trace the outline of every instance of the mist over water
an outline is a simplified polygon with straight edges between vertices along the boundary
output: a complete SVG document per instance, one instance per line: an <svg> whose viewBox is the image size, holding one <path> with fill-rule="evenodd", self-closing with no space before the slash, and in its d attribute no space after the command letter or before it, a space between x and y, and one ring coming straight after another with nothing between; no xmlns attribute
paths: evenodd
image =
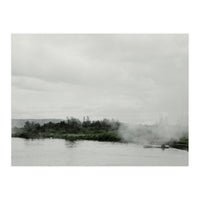
<svg viewBox="0 0 200 200"><path fill-rule="evenodd" d="M127 142L133 142L139 144L161 144L166 143L173 140L178 140L182 137L188 135L188 126L183 124L179 123L173 125L166 122L166 120L161 120L159 121L161 122L150 125L140 124L122 124L119 129L119 133L123 140Z"/></svg>

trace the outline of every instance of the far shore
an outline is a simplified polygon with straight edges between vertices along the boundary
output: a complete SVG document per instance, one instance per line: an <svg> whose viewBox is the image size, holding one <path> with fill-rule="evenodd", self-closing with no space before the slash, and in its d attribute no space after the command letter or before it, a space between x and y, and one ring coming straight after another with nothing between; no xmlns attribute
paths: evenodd
<svg viewBox="0 0 200 200"><path fill-rule="evenodd" d="M122 125L119 121L104 119L105 120L90 121L89 118L82 122L80 120L73 118L56 123L49 122L42 125L35 123L27 121L24 126L20 128L14 127L12 130L12 137L15 137L29 139L37 139L52 138L63 139L71 141L84 140L89 140L107 142L118 142L125 143L134 142L134 137L132 141L124 139L120 133L119 135L119 129ZM186 133L184 137L183 135L179 140L171 140L167 142L161 143L154 139L155 137L154 135L150 135L153 139L149 140L149 144L169 145L170 147L184 150L188 150L188 136ZM148 134L153 134L152 132L148 132ZM142 134L142 138L146 135Z"/></svg>

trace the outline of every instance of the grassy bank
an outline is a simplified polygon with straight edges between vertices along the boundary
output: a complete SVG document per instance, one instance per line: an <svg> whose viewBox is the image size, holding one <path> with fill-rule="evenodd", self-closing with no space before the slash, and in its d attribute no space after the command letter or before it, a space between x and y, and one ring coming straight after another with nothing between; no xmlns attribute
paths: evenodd
<svg viewBox="0 0 200 200"><path fill-rule="evenodd" d="M119 122L115 121L110 121L106 119L105 119L101 121L92 121L92 122L88 120L81 122L78 120L73 118L71 119L66 120L68 121L63 121L58 123L54 123L50 122L43 125L36 124L34 123L26 122L23 128L13 128L12 133L12 137L17 137L29 139L50 138L60 138L73 141L78 140L87 140L106 141L110 141L117 142L121 141L121 139L118 134Z"/></svg>
<svg viewBox="0 0 200 200"><path fill-rule="evenodd" d="M64 139L72 141L81 140L90 140L103 141L107 141L120 142L121 140L121 139L117 133L115 132L95 133L97 134L94 133L90 134L92 133L87 134L81 133L74 133L76 134L70 133L61 133L63 134L57 133L49 133L43 132L45 133L40 133L32 135L25 133L17 134L13 134L12 137L16 137L30 139L50 138L55 138Z"/></svg>
<svg viewBox="0 0 200 200"><path fill-rule="evenodd" d="M29 139L52 138L57 138L64 139L72 141L81 140L107 141L116 142L129 142L129 140L123 140L122 134L118 134L121 123L117 121L104 119L105 120L90 121L88 118L82 122L74 118L72 118L67 120L56 123L49 122L42 125L35 123L27 121L24 126L25 127L19 128L13 128L12 133L12 137L16 137ZM178 140L172 140L166 143L171 147L180 149L184 150L188 150L188 134L184 134L186 135ZM147 133L142 129L141 137L144 137L145 132L149 138L153 138L154 141L156 141L152 131L148 131Z"/></svg>
<svg viewBox="0 0 200 200"><path fill-rule="evenodd" d="M171 141L168 143L170 147L171 147L184 150L189 150L189 145L188 136L183 136L185 137L181 137L179 140L175 140Z"/></svg>

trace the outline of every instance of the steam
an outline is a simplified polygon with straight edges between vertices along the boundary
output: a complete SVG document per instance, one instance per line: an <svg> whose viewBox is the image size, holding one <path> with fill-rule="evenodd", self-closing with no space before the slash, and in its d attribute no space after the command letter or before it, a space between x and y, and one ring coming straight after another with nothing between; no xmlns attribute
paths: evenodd
<svg viewBox="0 0 200 200"><path fill-rule="evenodd" d="M174 140L178 140L182 137L187 135L188 133L188 127L180 124L172 125L170 125L164 122L165 121L160 121L159 123L151 125L146 125L138 124L140 125L121 124L119 131L120 136L122 137L124 141L128 142L132 142L140 144L161 144L169 142Z"/></svg>

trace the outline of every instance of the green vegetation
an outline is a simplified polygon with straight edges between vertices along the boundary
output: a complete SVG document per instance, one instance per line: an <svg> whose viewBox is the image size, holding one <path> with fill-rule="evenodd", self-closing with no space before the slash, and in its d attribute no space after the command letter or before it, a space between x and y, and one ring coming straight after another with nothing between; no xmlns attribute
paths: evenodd
<svg viewBox="0 0 200 200"><path fill-rule="evenodd" d="M178 140L175 140L171 141L168 143L170 146L171 147L184 150L188 150L188 146L189 142L188 139L188 135L186 135L182 137Z"/></svg>
<svg viewBox="0 0 200 200"><path fill-rule="evenodd" d="M49 122L42 125L38 123L34 123L32 122L26 121L23 128L19 128L15 127L12 131L12 137L17 137L29 139L50 138L60 138L73 141L80 140L92 140L101 141L124 142L129 142L129 140L125 140L118 134L119 126L123 127L121 123L117 121L113 120L103 119L105 120L90 121L89 117L85 117L83 121L75 118L68 118L67 120L56 123ZM183 138L182 136L179 140L172 140L166 143L171 147L186 150L188 150L188 135L189 134L185 133ZM147 137L149 141L159 139L154 136L152 131L145 132L145 127L143 126L137 131L141 137ZM148 137L146 136L148 132Z"/></svg>
<svg viewBox="0 0 200 200"><path fill-rule="evenodd" d="M12 137L19 137L28 139L47 138L61 138L74 141L75 140L86 140L109 141L121 141L121 139L118 134L118 131L120 124L118 121L110 120L107 119L94 121L90 121L89 117L85 118L82 123L79 119L72 118L65 120L67 121L62 121L58 123L51 123L53 122L46 123L43 125L38 124L40 123L35 123L27 121L24 126L23 128L13 128L12 133Z"/></svg>

